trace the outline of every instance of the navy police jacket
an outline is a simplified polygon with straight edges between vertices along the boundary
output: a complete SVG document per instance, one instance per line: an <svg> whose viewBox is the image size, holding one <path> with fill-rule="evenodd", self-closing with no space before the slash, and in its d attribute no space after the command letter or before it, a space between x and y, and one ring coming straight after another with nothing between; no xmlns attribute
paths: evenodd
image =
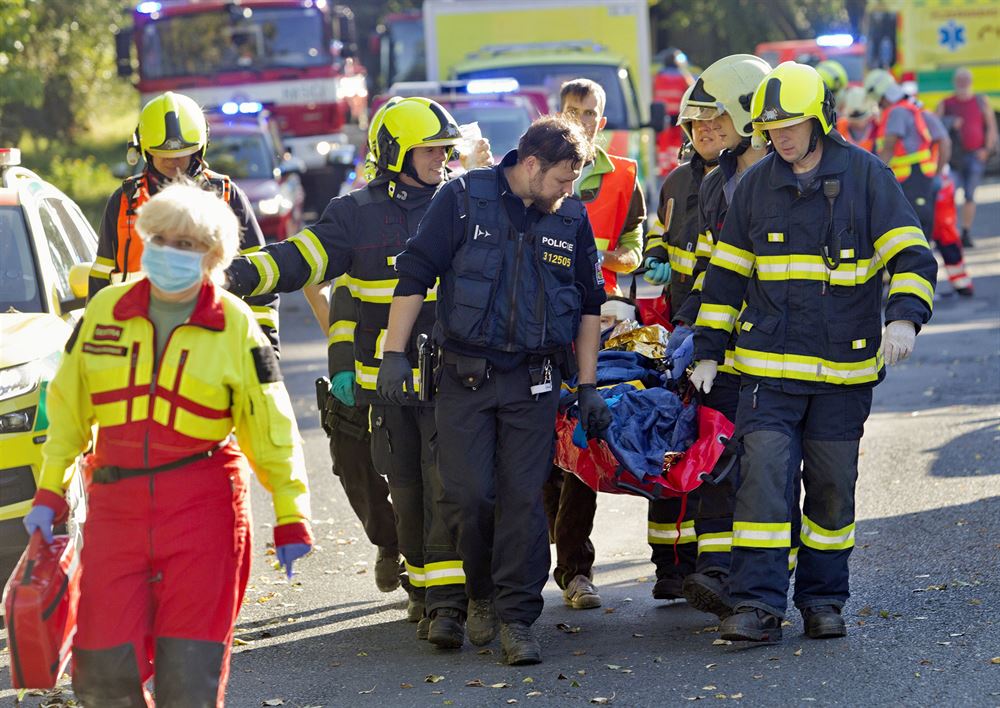
<svg viewBox="0 0 1000 708"><path fill-rule="evenodd" d="M789 393L815 393L845 385L875 385L885 375L881 349L883 269L890 275L885 321L909 320L918 328L931 317L937 266L917 218L891 171L876 157L832 133L823 139L823 153L813 186L802 194L789 164L773 153L749 169L737 188L706 272L695 334L695 359L722 362L730 335L737 328L734 368L743 375L773 380ZM832 193L833 181L838 183L831 213L823 182Z"/></svg>

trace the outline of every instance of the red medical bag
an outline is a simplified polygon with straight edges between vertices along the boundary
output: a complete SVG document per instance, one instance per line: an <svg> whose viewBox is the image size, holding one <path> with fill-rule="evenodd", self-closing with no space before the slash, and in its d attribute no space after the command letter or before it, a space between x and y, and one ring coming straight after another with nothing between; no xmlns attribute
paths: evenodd
<svg viewBox="0 0 1000 708"><path fill-rule="evenodd" d="M76 626L76 613L79 590L80 569L75 547L69 536L56 535L52 544L45 544L40 532L35 532L4 589L3 599L6 616L6 624L11 660L11 675L14 688L52 689L69 661L72 641Z"/></svg>

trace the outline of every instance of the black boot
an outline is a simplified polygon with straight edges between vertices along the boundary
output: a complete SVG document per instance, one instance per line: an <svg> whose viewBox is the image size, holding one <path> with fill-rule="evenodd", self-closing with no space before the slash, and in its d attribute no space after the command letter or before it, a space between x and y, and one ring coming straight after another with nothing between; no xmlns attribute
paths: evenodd
<svg viewBox="0 0 1000 708"><path fill-rule="evenodd" d="M400 557L398 549L386 547L378 547L374 570L376 586L382 592L392 592L401 586L401 570Z"/></svg>
<svg viewBox="0 0 1000 708"><path fill-rule="evenodd" d="M495 639L499 630L499 622L492 598L480 600L470 598L468 602L468 614L467 625L470 642L476 646L485 646Z"/></svg>
<svg viewBox="0 0 1000 708"><path fill-rule="evenodd" d="M846 625L839 609L829 605L801 608L806 635L813 639L846 637Z"/></svg>
<svg viewBox="0 0 1000 708"><path fill-rule="evenodd" d="M452 608L439 608L432 613L428 636L429 642L440 648L447 649L460 649L464 642L465 630L464 624L465 620L461 612Z"/></svg>
<svg viewBox="0 0 1000 708"><path fill-rule="evenodd" d="M98 650L74 649L74 666L72 680L73 691L78 701L85 706L101 706L109 708L147 708L148 704L143 691L143 684L138 671L136 657L131 644L123 644L112 648Z"/></svg>
<svg viewBox="0 0 1000 708"><path fill-rule="evenodd" d="M732 603L725 589L726 575L720 571L709 571L705 573L694 573L686 577L683 582L683 593L689 605L704 612L714 614L723 620L732 614Z"/></svg>
<svg viewBox="0 0 1000 708"><path fill-rule="evenodd" d="M155 674L155 691L156 705L165 708L213 708L219 704L220 680L226 647L223 643L199 640L158 637L156 641Z"/></svg>
<svg viewBox="0 0 1000 708"><path fill-rule="evenodd" d="M658 578L652 590L652 595L654 599L663 600L677 600L684 599L683 587L681 577L668 577Z"/></svg>
<svg viewBox="0 0 1000 708"><path fill-rule="evenodd" d="M720 623L720 637L725 640L738 641L767 642L778 642L782 639L781 618L759 609L743 607L739 609Z"/></svg>
<svg viewBox="0 0 1000 708"><path fill-rule="evenodd" d="M502 654L505 662L509 665L516 666L539 664L542 660L540 646L528 624L516 621L503 623L500 630Z"/></svg>

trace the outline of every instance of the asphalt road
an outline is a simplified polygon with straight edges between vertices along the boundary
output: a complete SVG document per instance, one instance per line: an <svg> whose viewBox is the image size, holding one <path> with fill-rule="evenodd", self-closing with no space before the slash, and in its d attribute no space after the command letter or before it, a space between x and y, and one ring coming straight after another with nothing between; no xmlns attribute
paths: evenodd
<svg viewBox="0 0 1000 708"><path fill-rule="evenodd" d="M851 561L853 596L845 609L850 635L842 640L815 641L804 638L798 613L792 611L782 644L750 647L718 641L714 618L683 605L667 605L651 600L652 570L645 538L646 503L635 497L601 495L594 541L598 552L596 580L605 608L579 612L565 608L553 582L546 587L546 608L536 627L546 659L539 667L511 668L500 663L498 643L482 651L468 645L459 653L443 653L414 638L414 625L404 623L405 595L378 593L371 574L374 555L329 468L328 450L313 409L313 380L325 370L324 342L301 296L284 297L282 308L283 368L304 436L311 483L317 545L289 585L265 553L273 513L259 484L254 493L256 546L250 589L239 621L227 705L344 706L555 706L610 702L624 706L675 706L697 700L732 701L751 706L880 705L1000 706L1000 317L1000 183L982 188L976 247L967 254L977 293L972 301L941 295L933 319L918 337L915 354L880 384L862 445L857 508L857 545ZM0 706L13 704L6 646L0 653ZM23 705L62 705L69 692L48 697L28 696Z"/></svg>

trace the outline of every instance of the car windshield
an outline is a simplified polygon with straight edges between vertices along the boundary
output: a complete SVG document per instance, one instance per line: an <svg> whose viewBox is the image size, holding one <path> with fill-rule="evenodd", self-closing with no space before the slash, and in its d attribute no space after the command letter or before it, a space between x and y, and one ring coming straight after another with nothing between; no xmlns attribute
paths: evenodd
<svg viewBox="0 0 1000 708"><path fill-rule="evenodd" d="M144 80L186 76L212 75L219 72L276 68L320 66L331 62L329 47L325 46L322 13L314 8L271 8L261 9L241 8L237 5L228 5L221 10L197 12L165 17L144 25L140 36L141 70Z"/></svg>
<svg viewBox="0 0 1000 708"><path fill-rule="evenodd" d="M42 312L42 306L36 262L21 207L0 207L0 312L6 312L12 309L22 312Z"/></svg>
<svg viewBox="0 0 1000 708"><path fill-rule="evenodd" d="M530 125L531 117L526 109L517 105L493 104L482 104L475 102L449 106L447 107L459 125L467 123L477 122L484 137L489 140L492 153L498 158L517 147L520 137Z"/></svg>
<svg viewBox="0 0 1000 708"><path fill-rule="evenodd" d="M230 134L226 135L213 135L208 150L208 157L212 169L237 180L246 179L272 179L276 161L270 156L264 137L257 134Z"/></svg>
<svg viewBox="0 0 1000 708"><path fill-rule="evenodd" d="M389 27L391 42L383 44L384 55L382 60L384 65L391 67L392 75L386 77L386 85L402 81L414 81L424 79L426 72L426 61L424 43L423 23L421 19L395 21ZM391 57L387 56L390 48L392 53Z"/></svg>
<svg viewBox="0 0 1000 708"><path fill-rule="evenodd" d="M605 90L608 97L604 115L608 118L606 130L630 130L629 109L623 87L623 81L619 74L619 67L613 65L563 64L541 64L537 65L501 67L460 72L458 79L514 77L523 87L541 86L556 102L562 83L577 78L587 78L599 83Z"/></svg>

